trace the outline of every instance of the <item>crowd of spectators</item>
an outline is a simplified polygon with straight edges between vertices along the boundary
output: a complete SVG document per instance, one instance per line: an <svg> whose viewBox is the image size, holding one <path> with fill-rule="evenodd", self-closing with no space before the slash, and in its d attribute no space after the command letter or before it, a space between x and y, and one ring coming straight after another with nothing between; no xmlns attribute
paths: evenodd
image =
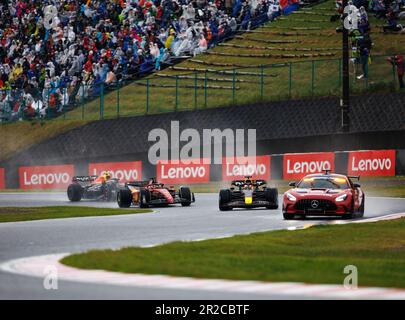
<svg viewBox="0 0 405 320"><path fill-rule="evenodd" d="M239 30L253 28L279 14L280 8L278 0L18 0L0 1L0 121L5 118L43 116L60 113L68 106L88 98L98 96L102 88L112 86L129 79L135 79L170 64L184 56L193 56L204 52L210 47L230 36Z"/></svg>

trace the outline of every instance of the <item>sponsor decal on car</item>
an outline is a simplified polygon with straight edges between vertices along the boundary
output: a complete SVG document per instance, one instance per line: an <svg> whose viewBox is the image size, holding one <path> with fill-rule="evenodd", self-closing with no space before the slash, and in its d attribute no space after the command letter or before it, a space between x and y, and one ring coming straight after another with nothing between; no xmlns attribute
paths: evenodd
<svg viewBox="0 0 405 320"><path fill-rule="evenodd" d="M89 163L89 175L94 175L98 176L105 171L111 172L113 178L118 179L122 182L137 181L142 180L142 161L134 161L132 162L119 162L97 163Z"/></svg>
<svg viewBox="0 0 405 320"><path fill-rule="evenodd" d="M5 188L5 173L4 168L0 168L0 190Z"/></svg>
<svg viewBox="0 0 405 320"><path fill-rule="evenodd" d="M199 161L194 161L190 163L184 163L177 161L158 161L156 166L157 174L157 180L163 183L168 184L197 183L208 183L210 180L210 165L205 163L207 162L202 159Z"/></svg>
<svg viewBox="0 0 405 320"><path fill-rule="evenodd" d="M304 177L305 175L310 174L322 173L325 170L329 170L334 171L335 163L335 154L332 152L321 152L319 153L288 154L284 154L283 167L283 178L286 180L298 180Z"/></svg>
<svg viewBox="0 0 405 320"><path fill-rule="evenodd" d="M371 150L369 151L355 151L349 152L348 167L348 171L349 175L374 176L395 176L395 150Z"/></svg>
<svg viewBox="0 0 405 320"><path fill-rule="evenodd" d="M49 166L41 166L23 167L19 167L19 180L21 189L43 189L62 188L66 188L71 182L72 178L74 175L74 165L51 165Z"/></svg>
<svg viewBox="0 0 405 320"><path fill-rule="evenodd" d="M270 170L271 156L267 156L247 157L223 158L222 167L222 177L223 181L227 181L238 180L242 179L247 176L252 176L253 179L261 179L266 180L270 179Z"/></svg>

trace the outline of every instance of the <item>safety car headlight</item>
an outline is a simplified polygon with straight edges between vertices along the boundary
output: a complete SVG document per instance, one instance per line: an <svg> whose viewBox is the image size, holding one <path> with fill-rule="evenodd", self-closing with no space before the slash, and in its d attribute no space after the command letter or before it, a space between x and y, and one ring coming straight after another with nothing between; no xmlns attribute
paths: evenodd
<svg viewBox="0 0 405 320"><path fill-rule="evenodd" d="M292 201L296 201L297 200L296 197L291 194L292 193L287 192L286 195L288 199L288 200Z"/></svg>
<svg viewBox="0 0 405 320"><path fill-rule="evenodd" d="M347 196L347 194L344 194L340 196L335 199L336 202L341 202L345 200L346 200Z"/></svg>

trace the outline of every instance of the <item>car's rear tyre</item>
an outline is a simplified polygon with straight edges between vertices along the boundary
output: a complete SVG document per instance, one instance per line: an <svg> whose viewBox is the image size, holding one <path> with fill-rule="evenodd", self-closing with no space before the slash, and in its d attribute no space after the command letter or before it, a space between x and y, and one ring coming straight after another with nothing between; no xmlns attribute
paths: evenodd
<svg viewBox="0 0 405 320"><path fill-rule="evenodd" d="M141 189L140 194L140 199L139 204L140 208L149 208L149 204L151 197L149 190Z"/></svg>
<svg viewBox="0 0 405 320"><path fill-rule="evenodd" d="M233 209L227 205L230 202L231 198L231 191L229 190L220 190L219 197L219 210L222 211L229 211Z"/></svg>
<svg viewBox="0 0 405 320"><path fill-rule="evenodd" d="M71 202L77 202L81 201L83 194L83 187L78 184L70 184L67 190L67 194L68 198Z"/></svg>
<svg viewBox="0 0 405 320"><path fill-rule="evenodd" d="M179 192L181 200L182 198L181 205L184 207L189 207L191 204L193 197L192 199L192 194L190 188L186 187L180 187Z"/></svg>
<svg viewBox="0 0 405 320"><path fill-rule="evenodd" d="M265 200L273 204L266 207L266 208L272 210L274 210L278 209L279 205L278 200L278 189L274 188L269 188L265 190Z"/></svg>
<svg viewBox="0 0 405 320"><path fill-rule="evenodd" d="M131 191L127 189L122 189L124 190L120 190L117 194L117 202L120 208L128 208L131 206L132 202L132 195Z"/></svg>

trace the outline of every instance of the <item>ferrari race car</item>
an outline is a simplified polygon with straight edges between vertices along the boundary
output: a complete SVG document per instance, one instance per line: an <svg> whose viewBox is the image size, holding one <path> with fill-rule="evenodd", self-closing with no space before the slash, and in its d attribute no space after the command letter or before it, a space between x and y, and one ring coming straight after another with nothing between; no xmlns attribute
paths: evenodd
<svg viewBox="0 0 405 320"><path fill-rule="evenodd" d="M124 187L119 190L117 194L117 201L120 208L127 208L133 205L142 208L147 208L151 206L166 206L176 204L180 204L184 207L188 207L195 201L195 197L188 187L180 187L177 192L174 187L165 188L164 184L158 183L154 178L148 181L127 182Z"/></svg>
<svg viewBox="0 0 405 320"><path fill-rule="evenodd" d="M103 172L100 176L77 176L73 177L72 182L68 187L67 192L68 199L73 202L78 202L84 199L106 201L114 201L117 193L119 181L118 179L113 179L111 173L107 172Z"/></svg>
<svg viewBox="0 0 405 320"><path fill-rule="evenodd" d="M278 190L274 188L268 188L266 180L254 180L247 176L244 180L239 180L233 181L230 189L226 189L220 190L219 197L219 207L220 211L228 211L234 208L253 208L264 207L268 209L278 209Z"/></svg>
<svg viewBox="0 0 405 320"><path fill-rule="evenodd" d="M284 219L292 219L298 216L302 217L309 216L339 216L347 218L363 217L365 208L365 195L358 183L352 183L354 179L360 180L360 177L355 177L338 174L331 174L328 170L323 174L315 174L307 175L298 183L293 182L289 183L292 188L285 193L283 199L283 213Z"/></svg>

